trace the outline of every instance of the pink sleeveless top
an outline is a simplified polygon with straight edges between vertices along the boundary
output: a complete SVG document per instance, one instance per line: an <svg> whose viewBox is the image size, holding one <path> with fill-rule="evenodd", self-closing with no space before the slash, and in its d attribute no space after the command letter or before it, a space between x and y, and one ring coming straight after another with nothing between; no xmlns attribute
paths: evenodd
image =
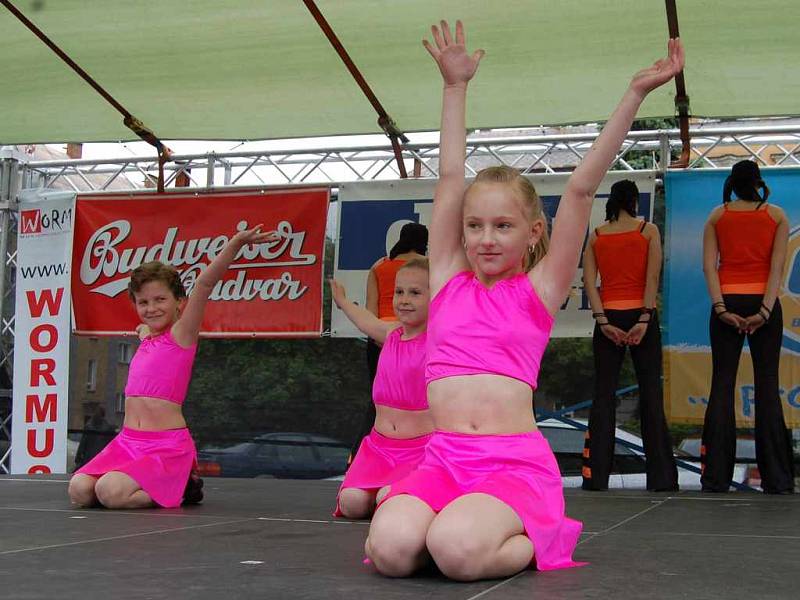
<svg viewBox="0 0 800 600"><path fill-rule="evenodd" d="M471 271L465 271L457 274L440 289L429 308L426 383L452 376L483 374L502 375L523 381L535 389L542 355L547 345L554 321L533 288L525 272L497 282L490 288L486 288Z"/></svg>
<svg viewBox="0 0 800 600"><path fill-rule="evenodd" d="M183 348L174 339L170 330L162 334L143 340L130 363L129 372L125 393L126 397L140 396L157 398L180 404L184 402L190 379L197 346L197 342L188 348Z"/></svg>
<svg viewBox="0 0 800 600"><path fill-rule="evenodd" d="M374 404L405 410L427 410L428 406L424 373L425 369L426 331L408 340L401 340L403 329L401 327L392 331L387 337L381 350L372 391Z"/></svg>

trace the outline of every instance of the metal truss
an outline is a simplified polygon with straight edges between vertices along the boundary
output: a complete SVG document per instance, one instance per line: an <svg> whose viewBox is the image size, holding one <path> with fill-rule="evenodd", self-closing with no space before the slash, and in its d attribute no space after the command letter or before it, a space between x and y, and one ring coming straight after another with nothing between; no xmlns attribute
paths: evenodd
<svg viewBox="0 0 800 600"><path fill-rule="evenodd" d="M400 178L391 145L381 146L311 148L288 152L273 150L179 155L166 165L165 185L193 188L210 188L236 186L322 184L335 186L343 182ZM800 166L800 124L750 127L697 127L691 130L692 140L689 168L727 168L734 161L749 157L765 166ZM479 133L468 137L466 171L470 176L486 166L504 164L531 173L569 172L575 168L598 136L596 132L517 137L484 137ZM24 187L38 187L89 192L150 189L157 175L158 166L156 157L129 157L131 158L29 162L25 167ZM632 131L626 138L612 168L623 170L653 169L663 172L680 149L679 130ZM406 144L402 150L407 169L417 177L436 177L438 168L438 144Z"/></svg>
<svg viewBox="0 0 800 600"><path fill-rule="evenodd" d="M0 473L10 473L12 396L11 383L13 375L16 256L16 238L18 215L16 208L16 198L19 188L21 173L21 163L18 158L9 153L2 153L0 157L0 382Z"/></svg>
<svg viewBox="0 0 800 600"><path fill-rule="evenodd" d="M400 176L391 145L381 146L311 148L289 151L272 150L178 155L165 166L165 186L201 189L237 186L270 185L280 186L318 184L335 186L345 182L373 180L397 180ZM14 310L17 218L16 195L19 188L63 189L86 193L154 190L158 171L157 157L132 157L115 159L30 161L0 154L0 254L0 341L0 368L13 375ZM596 130L579 133L558 133L543 135L491 136L478 131L467 139L466 173L471 176L486 166L507 165L528 173L569 172L577 166L599 134ZM749 157L764 166L800 166L800 124L776 125L746 127L698 126L691 129L690 169L725 169L738 160ZM621 170L652 169L663 173L681 149L679 129L629 132L611 168ZM405 144L403 155L408 172L424 179L438 176L438 144ZM0 473L9 472L11 400L11 389L0 389Z"/></svg>

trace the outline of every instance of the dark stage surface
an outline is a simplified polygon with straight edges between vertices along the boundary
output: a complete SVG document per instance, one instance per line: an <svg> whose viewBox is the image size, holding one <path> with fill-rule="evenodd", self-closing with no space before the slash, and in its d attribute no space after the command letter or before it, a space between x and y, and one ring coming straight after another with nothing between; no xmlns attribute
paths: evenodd
<svg viewBox="0 0 800 600"><path fill-rule="evenodd" d="M622 492L594 493L566 490L569 516L584 521L584 532L574 558L591 564L581 568L547 572L527 571L509 579L466 584L447 581L433 570L405 580L386 579L362 562L367 523L332 520L330 514L338 482L312 481L206 479L206 499L203 505L171 510L116 511L71 509L67 499L65 477L50 479L0 476L0 599L216 599L221 598L386 600L420 598L451 600L627 598L665 599L800 598L800 495L777 497L745 492L717 495Z"/></svg>

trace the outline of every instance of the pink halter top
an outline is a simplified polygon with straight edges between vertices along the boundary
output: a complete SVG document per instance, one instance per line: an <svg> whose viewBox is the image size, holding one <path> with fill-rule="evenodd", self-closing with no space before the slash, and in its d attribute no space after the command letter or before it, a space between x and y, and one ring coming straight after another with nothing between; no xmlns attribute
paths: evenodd
<svg viewBox="0 0 800 600"><path fill-rule="evenodd" d="M554 321L529 281L527 272L494 283L492 288L485 287L471 270L457 274L442 287L431 303L429 310L426 383L447 377L480 374L496 374L523 381L535 389L542 356L548 342Z"/></svg>
<svg viewBox="0 0 800 600"><path fill-rule="evenodd" d="M401 340L403 329L401 327L392 331L387 337L381 350L372 391L374 404L405 410L427 410L428 406L424 374L425 366L426 331L408 340Z"/></svg>
<svg viewBox="0 0 800 600"><path fill-rule="evenodd" d="M158 398L181 405L185 400L197 347L197 342L187 349L179 346L169 330L162 334L143 340L130 363L129 372L125 393L126 397L140 396Z"/></svg>

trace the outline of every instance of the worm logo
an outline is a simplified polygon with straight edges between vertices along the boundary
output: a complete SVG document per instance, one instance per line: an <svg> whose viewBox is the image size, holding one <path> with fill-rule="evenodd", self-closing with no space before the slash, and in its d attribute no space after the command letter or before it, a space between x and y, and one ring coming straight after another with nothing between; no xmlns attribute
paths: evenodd
<svg viewBox="0 0 800 600"><path fill-rule="evenodd" d="M779 290L778 297L781 303L784 319L783 350L791 353L800 356L800 226L790 229L787 253L787 265L785 278L783 284Z"/></svg>
<svg viewBox="0 0 800 600"><path fill-rule="evenodd" d="M20 211L20 226L22 234L36 234L41 233L42 227L41 214L39 209L35 209L31 210L24 210Z"/></svg>

